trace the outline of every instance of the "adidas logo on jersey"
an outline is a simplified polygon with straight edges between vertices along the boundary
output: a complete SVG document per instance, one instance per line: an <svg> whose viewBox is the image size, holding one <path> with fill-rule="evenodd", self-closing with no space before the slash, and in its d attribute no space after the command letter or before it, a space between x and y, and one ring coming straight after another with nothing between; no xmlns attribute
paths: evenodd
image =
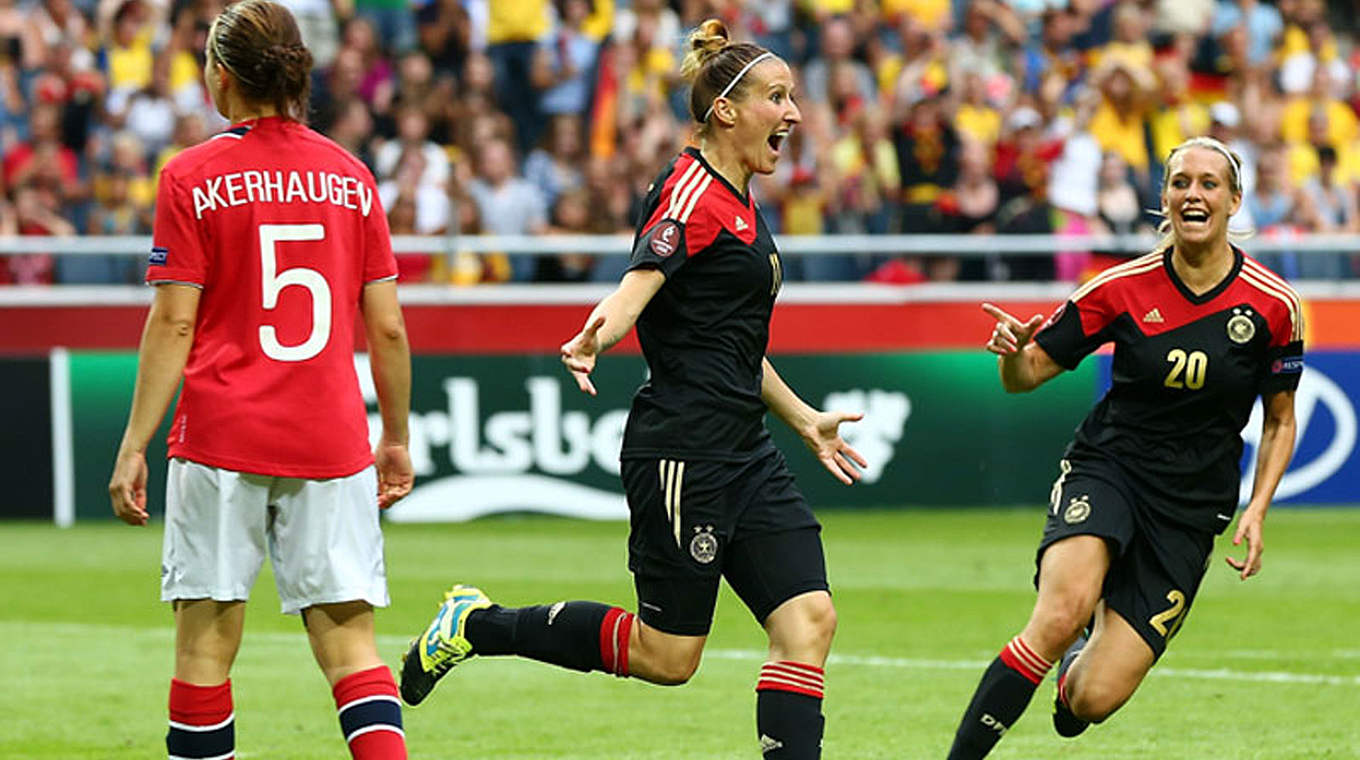
<svg viewBox="0 0 1360 760"><path fill-rule="evenodd" d="M748 229L748 225L741 216L737 216L735 219L735 230L739 232L744 231Z"/></svg>
<svg viewBox="0 0 1360 760"><path fill-rule="evenodd" d="M1142 323L1162 323L1165 321L1158 308L1154 308L1146 313L1142 319Z"/></svg>

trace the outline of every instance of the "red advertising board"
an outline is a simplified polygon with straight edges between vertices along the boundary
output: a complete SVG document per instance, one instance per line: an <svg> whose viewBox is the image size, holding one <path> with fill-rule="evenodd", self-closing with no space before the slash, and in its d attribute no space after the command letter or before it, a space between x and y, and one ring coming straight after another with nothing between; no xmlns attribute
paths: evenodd
<svg viewBox="0 0 1360 760"><path fill-rule="evenodd" d="M921 350L981 349L992 323L975 300L921 300L856 302L852 296L833 301L798 300L781 303L774 312L770 353L848 353ZM582 326L593 302L583 298L579 302L407 303L404 310L413 351L424 354L498 354L553 353ZM135 349L147 310L143 303L110 305L0 305L0 353L8 355L41 355L54 346L82 349ZM1360 349L1360 299L1307 299L1308 349ZM1021 317L1050 312L1059 301L998 298L994 302ZM636 353L636 341L631 335L616 350Z"/></svg>

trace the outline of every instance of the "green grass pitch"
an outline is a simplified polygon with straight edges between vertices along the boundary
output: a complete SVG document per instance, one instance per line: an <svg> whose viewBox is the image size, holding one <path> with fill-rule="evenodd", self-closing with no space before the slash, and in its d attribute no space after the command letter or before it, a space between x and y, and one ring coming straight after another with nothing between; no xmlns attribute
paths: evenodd
<svg viewBox="0 0 1360 760"><path fill-rule="evenodd" d="M1360 510L1274 510L1267 524L1264 574L1243 584L1225 565L1228 537L1221 537L1204 588L1180 635L1133 700L1109 721L1074 740L1061 740L1050 728L1052 678L1041 686L1029 710L992 754L996 758L1201 758L1266 759L1360 758ZM983 666L1023 624L1032 604L1031 559L1043 518L1038 510L824 512L825 540L840 625L828 673L826 759L942 758ZM65 760L162 757L172 635L169 608L157 601L160 531L100 523L61 531L45 525L0 524L0 758ZM404 714L411 758L756 758L753 681L762 659L763 636L739 602L724 588L704 663L691 684L671 689L507 659L474 660L449 676L423 707ZM496 600L513 606L575 597L634 603L624 561L626 525L513 517L461 525L387 526L387 554L394 605L377 617L381 649L394 667L406 641L427 623L442 589L455 580L479 584ZM233 677L240 760L346 758L326 684L313 663L297 618L281 616L267 569L257 585Z"/></svg>

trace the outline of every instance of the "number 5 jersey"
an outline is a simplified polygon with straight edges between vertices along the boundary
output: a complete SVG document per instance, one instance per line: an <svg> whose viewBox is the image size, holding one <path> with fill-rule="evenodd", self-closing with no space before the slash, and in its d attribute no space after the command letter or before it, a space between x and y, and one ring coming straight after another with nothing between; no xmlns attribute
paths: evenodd
<svg viewBox="0 0 1360 760"><path fill-rule="evenodd" d="M170 456L233 470L279 476L317 479L351 475L372 463L367 418L354 367L354 332L364 285L397 277L388 226L370 171L344 149L300 123L271 116L235 126L171 159L159 178L152 251L145 280L150 284L177 283L202 289L194 337L168 439Z"/></svg>

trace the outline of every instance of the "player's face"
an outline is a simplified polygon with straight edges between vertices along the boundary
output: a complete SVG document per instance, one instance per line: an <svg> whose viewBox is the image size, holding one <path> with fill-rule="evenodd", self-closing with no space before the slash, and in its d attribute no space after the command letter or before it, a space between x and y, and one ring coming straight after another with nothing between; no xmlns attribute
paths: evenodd
<svg viewBox="0 0 1360 760"><path fill-rule="evenodd" d="M1231 189L1229 178L1231 170L1226 156L1215 150L1199 146L1186 149L1176 154L1168 167L1169 177L1162 196L1163 211L1170 220L1178 244L1199 245L1225 239L1229 218L1237 211L1242 197Z"/></svg>
<svg viewBox="0 0 1360 760"><path fill-rule="evenodd" d="M753 172L768 174L773 173L785 141L795 125L801 122L801 113L793 98L794 83L791 71L784 61L774 58L761 62L748 74L752 79L746 98L736 105L737 120L735 137L741 147L745 163Z"/></svg>

